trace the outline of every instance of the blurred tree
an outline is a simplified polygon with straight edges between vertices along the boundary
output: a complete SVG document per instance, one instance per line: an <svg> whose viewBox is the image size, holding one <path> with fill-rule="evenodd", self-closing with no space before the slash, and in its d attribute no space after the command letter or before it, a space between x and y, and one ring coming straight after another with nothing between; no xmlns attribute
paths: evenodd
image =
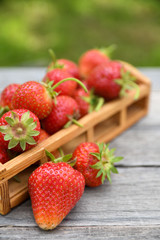
<svg viewBox="0 0 160 240"><path fill-rule="evenodd" d="M46 65L49 61L48 48L53 48L59 58L62 57L71 59L77 61L80 55L89 48L107 46L113 43L117 44L118 48L114 55L114 58L121 59L128 61L135 65L146 66L158 66L160 62L160 2L157 0L105 0L94 0L90 1L82 0L72 0L68 1L64 0L57 1L47 0L11 0L0 0L0 66L35 65Z"/></svg>

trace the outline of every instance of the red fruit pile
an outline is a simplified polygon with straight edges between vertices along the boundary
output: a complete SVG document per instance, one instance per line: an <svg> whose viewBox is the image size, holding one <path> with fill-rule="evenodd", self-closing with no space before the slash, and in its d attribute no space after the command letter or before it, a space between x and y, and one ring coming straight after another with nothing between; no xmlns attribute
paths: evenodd
<svg viewBox="0 0 160 240"><path fill-rule="evenodd" d="M48 66L47 71L41 82L29 81L22 84L12 84L6 87L2 92L0 96L0 161L3 165L8 161L14 152L19 153L30 149L61 129L68 127L73 123L83 127L78 121L80 118L93 111L98 111L105 101L109 101L123 96L135 87L136 91L135 99L139 94L139 88L134 77L127 71L121 62L111 60L104 49L92 49L83 54L79 60L79 65L67 59L56 59L52 51L52 63ZM44 164L35 170L29 178L29 191L31 198L33 211L36 222L41 228L46 230L55 228L71 210L79 200L83 193L85 185L91 187L96 187L102 184L106 178L111 182L111 172L118 173L113 163L120 161L123 158L114 156L114 149L109 150L108 145L91 143L86 142L79 145L75 150L73 154L59 156L59 151L52 152L53 154L46 152L48 157L53 161ZM54 156L58 156L56 160Z"/></svg>

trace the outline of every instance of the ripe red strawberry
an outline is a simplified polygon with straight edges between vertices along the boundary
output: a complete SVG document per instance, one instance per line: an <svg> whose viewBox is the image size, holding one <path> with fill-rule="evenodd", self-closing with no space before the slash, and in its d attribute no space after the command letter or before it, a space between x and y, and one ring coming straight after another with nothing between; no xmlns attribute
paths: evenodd
<svg viewBox="0 0 160 240"><path fill-rule="evenodd" d="M44 129L40 129L40 131L39 138L37 143L39 143L45 140L50 136Z"/></svg>
<svg viewBox="0 0 160 240"><path fill-rule="evenodd" d="M6 150L1 146L0 147L0 163L4 164L5 163L8 161L9 161L9 157Z"/></svg>
<svg viewBox="0 0 160 240"><path fill-rule="evenodd" d="M104 102L104 99L102 98L97 97L99 96L94 95L93 91L91 90L87 93L81 88L80 88L76 90L73 97L75 97L74 98L78 104L80 113L80 117L82 117L91 112L95 110L96 111L98 111L102 106Z"/></svg>
<svg viewBox="0 0 160 240"><path fill-rule="evenodd" d="M109 61L110 60L108 56L106 56L104 49L99 49L101 50L96 49L93 49L89 50L82 55L79 60L79 68L80 76L84 78L87 78L93 70L96 67L101 64L103 64Z"/></svg>
<svg viewBox="0 0 160 240"><path fill-rule="evenodd" d="M63 95L56 97L56 105L54 101L53 102L53 107L51 112L48 117L42 120L42 125L45 130L50 134L52 134L56 132L62 128L67 123L68 127L72 122L77 122L74 118L74 116L77 120L79 117L79 110L78 106L76 102L72 97L68 96L61 96Z"/></svg>
<svg viewBox="0 0 160 240"><path fill-rule="evenodd" d="M51 81L53 83L52 87L53 86L62 80L68 78L72 78L72 75L67 71L63 69L56 68L52 70L48 72L47 72L43 80L43 81L47 83ZM55 91L59 93L59 95L65 95L72 96L74 92L77 87L77 82L69 80L70 81L65 82L61 84L57 87L56 86Z"/></svg>
<svg viewBox="0 0 160 240"><path fill-rule="evenodd" d="M22 152L27 150L35 146L39 138L40 128L40 124L39 120L35 114L25 109L15 109L13 110L8 112L3 115L0 120L0 142L3 147L7 149L7 148L17 152Z"/></svg>
<svg viewBox="0 0 160 240"><path fill-rule="evenodd" d="M11 103L12 98L15 92L20 85L21 84L11 84L9 85L2 91L0 99L1 105L3 107L7 106L10 108L8 109L13 109Z"/></svg>
<svg viewBox="0 0 160 240"><path fill-rule="evenodd" d="M115 157L113 154L115 150L116 149L113 149L109 150L108 145L103 144L97 144L89 142L84 142L79 145L75 150L73 154L73 159L76 159L75 167L78 171L82 173L85 179L85 184L90 187L95 187L101 185L104 181L106 177L111 183L111 178L110 176L111 172L116 173L118 173L117 169L114 167L114 163L119 161L123 158L121 157Z"/></svg>
<svg viewBox="0 0 160 240"><path fill-rule="evenodd" d="M47 88L41 84L37 82L33 81L29 81L19 86L19 88L18 88L13 96L12 101L12 105L14 109L21 109L19 108L27 109L31 111L36 114L36 116L40 119L42 119L49 115L50 111L51 113L52 105L52 98L49 91L50 91L49 87Z"/></svg>
<svg viewBox="0 0 160 240"><path fill-rule="evenodd" d="M39 227L45 230L53 229L61 223L61 222L76 204L79 200L84 192L85 182L83 175L79 172L73 169L70 165L65 162L53 163L54 162L49 162L44 164L35 170L31 175L28 182L29 189L29 193L31 198L33 212L35 220Z"/></svg>
<svg viewBox="0 0 160 240"><path fill-rule="evenodd" d="M54 70L52 69L58 68L62 69L68 72L70 75L71 76L75 78L78 78L79 80L79 71L78 67L74 62L67 59L59 59L55 62L53 62L49 65L48 70L49 71Z"/></svg>
<svg viewBox="0 0 160 240"><path fill-rule="evenodd" d="M136 93L135 98L138 98L139 92L139 88L137 84L135 82L136 79L132 76L131 76L129 72L125 70L123 66L120 62L116 61L110 61L110 62L98 66L94 69L90 75L87 80L88 85L92 88L94 88L95 93L103 97L107 100L111 100L120 97L124 96L128 90L135 88L136 89Z"/></svg>

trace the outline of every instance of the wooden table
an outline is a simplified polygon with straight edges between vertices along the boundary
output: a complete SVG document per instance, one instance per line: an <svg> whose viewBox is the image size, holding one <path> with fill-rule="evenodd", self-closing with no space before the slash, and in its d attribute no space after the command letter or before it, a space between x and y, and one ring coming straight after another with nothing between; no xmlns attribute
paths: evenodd
<svg viewBox="0 0 160 240"><path fill-rule="evenodd" d="M96 188L86 188L83 196L76 206L55 230L47 232L40 230L35 223L32 212L30 199L14 209L7 216L0 216L0 239L6 240L9 239L74 239L98 239L121 240L146 239L150 240L155 239L160 239L160 69L156 68L141 68L140 70L152 80L153 85L151 97L150 112L148 116L112 141L111 145L117 148L116 154L124 156L124 160L118 164L119 175L112 176L112 186L106 181L104 185ZM12 68L8 69L0 69L0 89L12 82L19 82L31 80L40 80L44 73L44 69L40 68Z"/></svg>

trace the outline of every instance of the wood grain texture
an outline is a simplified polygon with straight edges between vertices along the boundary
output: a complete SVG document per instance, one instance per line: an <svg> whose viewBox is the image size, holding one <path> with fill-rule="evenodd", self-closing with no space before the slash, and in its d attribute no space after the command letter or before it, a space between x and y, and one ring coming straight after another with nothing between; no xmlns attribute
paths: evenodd
<svg viewBox="0 0 160 240"><path fill-rule="evenodd" d="M75 239L88 239L131 240L145 240L160 239L160 186L159 182L160 170L160 144L159 146L160 133L160 69L149 69L141 68L142 72L152 79L152 90L149 115L111 142L110 147L117 147L116 154L125 157L123 161L118 164L119 175L112 176L112 185L106 182L104 185L94 189L86 188L83 196L76 206L63 221L58 228L53 231L45 232L39 229L35 224L32 212L30 200L13 209L14 210L5 216L0 216L0 239L6 240L13 239ZM19 81L23 78L24 81L36 78L38 75L42 75L43 69L23 69L21 71L18 69L12 69L8 71L0 69L0 81L1 84L4 76L8 78L9 81L13 81L13 74ZM22 76L25 75L25 79Z"/></svg>

